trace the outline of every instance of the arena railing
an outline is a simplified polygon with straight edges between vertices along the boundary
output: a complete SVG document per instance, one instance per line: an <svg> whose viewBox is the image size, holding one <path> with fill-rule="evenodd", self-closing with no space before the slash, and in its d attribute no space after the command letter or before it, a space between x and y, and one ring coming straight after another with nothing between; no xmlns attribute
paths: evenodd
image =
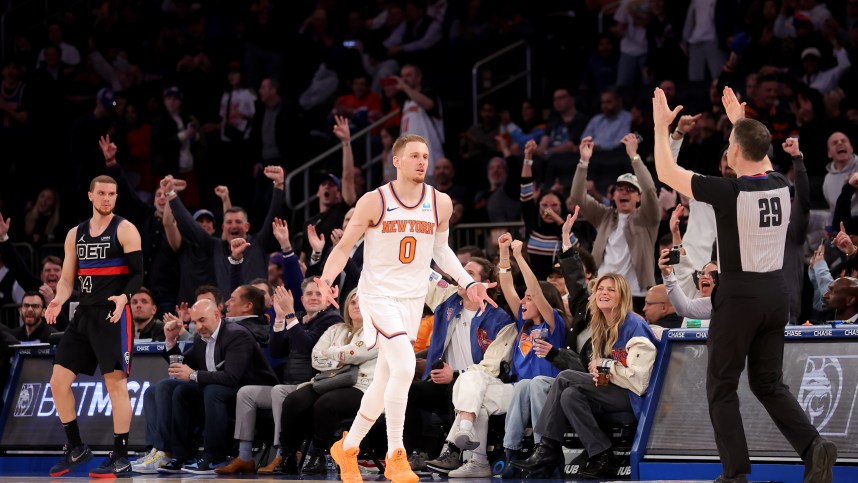
<svg viewBox="0 0 858 483"><path fill-rule="evenodd" d="M525 40L520 40L491 54L476 62L472 68L472 111L473 123L477 125L478 119L478 106L480 101L506 87L523 78L526 80L526 93L528 98L532 97L531 68L531 50L529 45ZM503 81L493 85L488 89L479 93L480 81L480 69L496 59L519 51L524 50L524 56L525 66L523 70L513 73Z"/></svg>
<svg viewBox="0 0 858 483"><path fill-rule="evenodd" d="M524 226L523 222L518 221L516 222L490 223L464 223L455 225L451 229L451 246L456 249L466 246L476 246L484 249L490 257L494 256L496 253L497 238L504 232L508 231L514 234L515 238L522 239Z"/></svg>
<svg viewBox="0 0 858 483"><path fill-rule="evenodd" d="M319 197L311 192L310 179L311 174L316 167L327 160L331 156L341 151L342 147L341 142L333 146L289 173L285 180L286 196L286 205L293 214L303 210L304 220L310 218L310 207ZM373 156L372 147L372 138L371 133L382 126L385 122L401 113L400 108L385 115L369 126L351 135L352 150L356 152L357 143L363 141L366 161L360 166L364 172L367 183L367 191L374 189L372 185L372 177L368 171L373 165L380 161L381 154ZM295 189L293 182L297 179L301 180L299 189Z"/></svg>

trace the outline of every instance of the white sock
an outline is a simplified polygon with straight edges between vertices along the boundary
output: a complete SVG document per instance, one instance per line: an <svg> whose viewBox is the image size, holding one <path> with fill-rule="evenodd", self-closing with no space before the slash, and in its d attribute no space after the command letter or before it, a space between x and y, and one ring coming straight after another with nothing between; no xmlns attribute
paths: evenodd
<svg viewBox="0 0 858 483"><path fill-rule="evenodd" d="M468 431L472 430L473 426L473 422L469 420L467 420L461 419L459 424L460 430L464 431Z"/></svg>
<svg viewBox="0 0 858 483"><path fill-rule="evenodd" d="M403 435L406 409L409 390L414 376L416 361L412 346L407 336L401 335L392 338L380 340L380 346L379 359L383 356L386 358L389 373L389 377L384 394L384 403L387 426L388 448L388 453L390 457L395 449L404 448Z"/></svg>

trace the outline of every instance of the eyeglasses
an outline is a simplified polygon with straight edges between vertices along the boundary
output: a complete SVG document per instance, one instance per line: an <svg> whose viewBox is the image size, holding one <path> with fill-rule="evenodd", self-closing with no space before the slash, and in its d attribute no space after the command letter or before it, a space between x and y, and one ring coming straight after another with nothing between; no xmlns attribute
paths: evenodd
<svg viewBox="0 0 858 483"><path fill-rule="evenodd" d="M653 302L645 301L645 305L647 306L654 305L662 304L666 304L666 302Z"/></svg>
<svg viewBox="0 0 858 483"><path fill-rule="evenodd" d="M41 308L43 308L43 305L39 304L23 304L22 303L21 308L25 310L31 309L35 310Z"/></svg>
<svg viewBox="0 0 858 483"><path fill-rule="evenodd" d="M633 186L629 185L619 185L614 188L614 190L620 192L631 193L639 191Z"/></svg>
<svg viewBox="0 0 858 483"><path fill-rule="evenodd" d="M698 278L706 276L709 276L710 278L714 278L717 276L718 272L717 270L713 270L711 271L698 271L697 274Z"/></svg>

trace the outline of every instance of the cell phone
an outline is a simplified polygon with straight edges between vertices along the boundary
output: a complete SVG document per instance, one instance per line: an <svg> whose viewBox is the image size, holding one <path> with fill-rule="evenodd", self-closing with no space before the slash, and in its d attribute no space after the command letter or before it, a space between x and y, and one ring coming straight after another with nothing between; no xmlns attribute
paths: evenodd
<svg viewBox="0 0 858 483"><path fill-rule="evenodd" d="M432 370L438 370L443 369L444 365L444 361L443 360L439 360L435 362L434 362L431 367Z"/></svg>
<svg viewBox="0 0 858 483"><path fill-rule="evenodd" d="M671 249L668 254L667 260L667 264L670 265L675 265L679 263L680 259L680 250L678 249Z"/></svg>
<svg viewBox="0 0 858 483"><path fill-rule="evenodd" d="M343 41L343 47L348 48L352 48L356 47L357 43L357 41L353 40L345 40L347 41Z"/></svg>
<svg viewBox="0 0 858 483"><path fill-rule="evenodd" d="M636 132L635 131L635 136L638 143L639 144L641 144L642 143L644 139L642 135Z"/></svg>

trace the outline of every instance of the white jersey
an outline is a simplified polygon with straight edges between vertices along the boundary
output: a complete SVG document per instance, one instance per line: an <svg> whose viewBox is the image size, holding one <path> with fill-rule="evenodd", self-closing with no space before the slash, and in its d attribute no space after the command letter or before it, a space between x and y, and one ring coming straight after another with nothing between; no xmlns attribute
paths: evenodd
<svg viewBox="0 0 858 483"><path fill-rule="evenodd" d="M438 224L438 218L435 189L424 183L420 201L412 207L407 206L399 200L390 182L375 190L380 194L382 214L378 222L367 230L364 249L364 263L358 287L361 294L366 294L397 298L424 298L427 292L427 281L430 275L430 265L433 257L435 234Z"/></svg>

